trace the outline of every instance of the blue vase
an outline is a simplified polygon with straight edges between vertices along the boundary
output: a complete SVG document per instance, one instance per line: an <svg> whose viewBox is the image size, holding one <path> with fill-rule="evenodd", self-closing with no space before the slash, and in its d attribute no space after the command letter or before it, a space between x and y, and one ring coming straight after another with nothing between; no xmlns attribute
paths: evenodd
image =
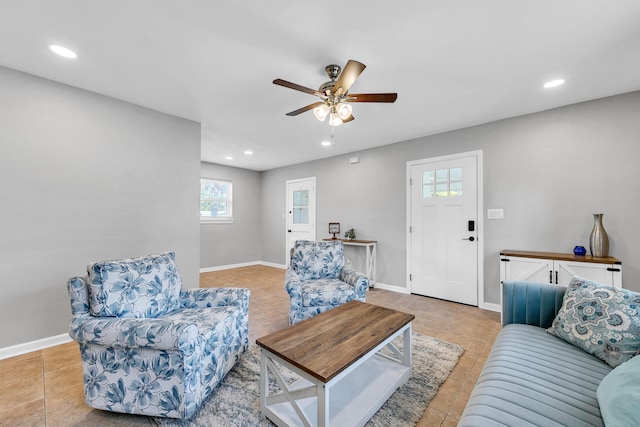
<svg viewBox="0 0 640 427"><path fill-rule="evenodd" d="M573 253L578 256L584 256L586 253L586 248L582 246L575 246L573 250Z"/></svg>

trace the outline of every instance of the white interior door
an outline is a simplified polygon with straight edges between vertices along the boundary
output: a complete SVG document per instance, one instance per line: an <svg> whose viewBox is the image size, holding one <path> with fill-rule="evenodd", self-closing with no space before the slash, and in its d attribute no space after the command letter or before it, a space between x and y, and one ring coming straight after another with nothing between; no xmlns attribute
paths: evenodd
<svg viewBox="0 0 640 427"><path fill-rule="evenodd" d="M287 181L286 186L286 257L286 265L288 265L290 260L290 251L296 240L305 240L316 241L316 192L315 177Z"/></svg>
<svg viewBox="0 0 640 427"><path fill-rule="evenodd" d="M410 289L412 293L478 306L478 156L471 154L458 157L450 157L413 162L408 165L410 170L409 245L408 269Z"/></svg>

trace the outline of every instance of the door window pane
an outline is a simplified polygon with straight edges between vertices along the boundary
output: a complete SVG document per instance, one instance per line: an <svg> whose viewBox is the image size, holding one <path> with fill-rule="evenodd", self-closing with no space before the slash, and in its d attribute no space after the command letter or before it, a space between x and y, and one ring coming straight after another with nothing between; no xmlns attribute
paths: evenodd
<svg viewBox="0 0 640 427"><path fill-rule="evenodd" d="M308 224L309 220L309 190L293 190L293 224Z"/></svg>
<svg viewBox="0 0 640 427"><path fill-rule="evenodd" d="M299 190L293 192L293 206L299 206L304 207L308 206L309 202L309 197L308 190Z"/></svg>
<svg viewBox="0 0 640 427"><path fill-rule="evenodd" d="M296 224L308 224L309 220L309 211L308 207L304 207L302 208L298 207L294 207L293 210L293 223Z"/></svg>
<svg viewBox="0 0 640 427"><path fill-rule="evenodd" d="M462 179L462 167L455 167L448 169L441 169L428 171L424 171L422 175L422 192L423 198L434 197L444 197L461 196L463 188Z"/></svg>

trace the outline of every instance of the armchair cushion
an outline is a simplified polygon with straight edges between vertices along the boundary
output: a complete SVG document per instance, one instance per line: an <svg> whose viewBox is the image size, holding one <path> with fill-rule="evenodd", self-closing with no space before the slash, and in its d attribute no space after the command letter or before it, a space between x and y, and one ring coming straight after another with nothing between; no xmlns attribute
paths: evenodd
<svg viewBox="0 0 640 427"><path fill-rule="evenodd" d="M90 264L87 268L89 279L89 305L91 315L99 317L147 318L153 318L173 312L180 308L179 298L181 286L181 279L175 263L175 255L172 251L159 254L113 261L103 261Z"/></svg>
<svg viewBox="0 0 640 427"><path fill-rule="evenodd" d="M305 241L296 241L291 258L291 266L296 272L301 280L312 280L324 278L336 278L344 266L345 261L344 256L343 243L339 241L323 242Z"/></svg>
<svg viewBox="0 0 640 427"><path fill-rule="evenodd" d="M332 306L340 305L355 299L358 297L353 286L346 283L338 279L332 279L326 278L303 282L301 286L302 292L302 303L303 307Z"/></svg>

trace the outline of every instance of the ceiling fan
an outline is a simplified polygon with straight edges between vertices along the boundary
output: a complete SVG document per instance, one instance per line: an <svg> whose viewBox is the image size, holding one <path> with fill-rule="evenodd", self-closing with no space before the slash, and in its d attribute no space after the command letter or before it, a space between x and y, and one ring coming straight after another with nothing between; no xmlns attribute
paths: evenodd
<svg viewBox="0 0 640 427"><path fill-rule="evenodd" d="M316 90L280 79L273 80L274 84L307 93L318 97L322 100L287 113L286 116L294 116L313 109L315 117L322 122L329 116L329 126L337 126L354 120L350 103L357 102L371 102L394 103L397 98L397 93L349 94L348 90L365 68L364 64L354 60L349 60L342 71L339 65L332 64L325 67L325 71L331 80L324 83Z"/></svg>

